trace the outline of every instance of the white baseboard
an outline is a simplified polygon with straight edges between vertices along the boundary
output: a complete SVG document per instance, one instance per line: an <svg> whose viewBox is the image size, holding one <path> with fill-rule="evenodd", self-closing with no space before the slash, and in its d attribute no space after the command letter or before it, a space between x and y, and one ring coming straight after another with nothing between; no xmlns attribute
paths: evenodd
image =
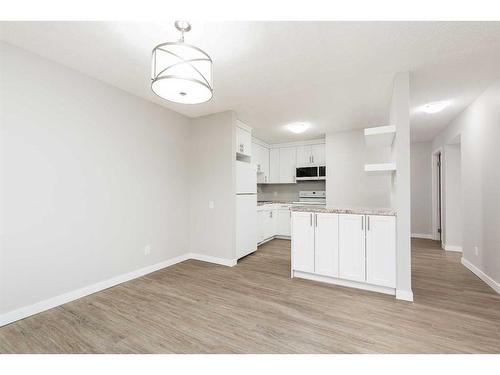
<svg viewBox="0 0 500 375"><path fill-rule="evenodd" d="M497 282L474 265L463 257L461 259L462 266L463 265L472 272L483 281L493 289L499 294L500 294L500 284Z"/></svg>
<svg viewBox="0 0 500 375"><path fill-rule="evenodd" d="M237 263L237 259L231 259L216 257L206 255L202 254L193 253L189 253L189 258L197 260L226 266L231 267L235 266Z"/></svg>
<svg viewBox="0 0 500 375"><path fill-rule="evenodd" d="M414 238L429 239L433 240L434 238L435 237L431 234L422 234L415 233L411 234L411 237Z"/></svg>
<svg viewBox="0 0 500 375"><path fill-rule="evenodd" d="M288 236L276 235L271 237L270 237L266 239L261 242L258 243L257 246L260 246L274 239L280 239L287 240L291 240L291 236Z"/></svg>
<svg viewBox="0 0 500 375"><path fill-rule="evenodd" d="M462 252L462 248L461 246L451 245L443 244L443 249L447 251Z"/></svg>
<svg viewBox="0 0 500 375"><path fill-rule="evenodd" d="M59 295L0 315L0 327L16 321L39 313L75 300L95 293L148 274L173 265L190 259L194 259L231 267L237 264L237 260L214 257L200 254L191 253L187 253L137 270L108 279L82 288Z"/></svg>
<svg viewBox="0 0 500 375"><path fill-rule="evenodd" d="M56 296L0 315L0 327L13 322L64 304L109 288L170 266L189 259L188 254L184 254L177 257L142 268L134 271L111 278L85 287Z"/></svg>
<svg viewBox="0 0 500 375"><path fill-rule="evenodd" d="M349 287L382 293L391 295L395 295L395 291L394 288L385 287L379 286L358 282L331 277L325 276L299 271L294 270L290 276L300 278L332 284Z"/></svg>
<svg viewBox="0 0 500 375"><path fill-rule="evenodd" d="M400 290L396 289L396 299L401 300L412 302L413 302L413 293L410 289L409 291L405 290Z"/></svg>

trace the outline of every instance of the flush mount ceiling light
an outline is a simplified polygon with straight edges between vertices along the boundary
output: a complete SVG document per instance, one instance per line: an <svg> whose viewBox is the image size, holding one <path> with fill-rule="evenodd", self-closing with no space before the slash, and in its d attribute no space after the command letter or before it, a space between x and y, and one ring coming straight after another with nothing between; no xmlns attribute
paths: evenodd
<svg viewBox="0 0 500 375"><path fill-rule="evenodd" d="M286 125L286 128L290 131L294 133L299 134L304 132L309 128L309 124L307 123L300 122L298 123L294 123Z"/></svg>
<svg viewBox="0 0 500 375"><path fill-rule="evenodd" d="M169 42L160 44L153 49L152 56L152 78L151 87L154 93L167 100L178 103L189 104L194 104L206 102L212 98L213 94L212 61L208 54L194 46L184 43L184 33L191 30L191 25L185 21L176 21L175 26L181 33L181 38L176 42Z"/></svg>
<svg viewBox="0 0 500 375"><path fill-rule="evenodd" d="M450 105L450 101L439 101L435 102L432 102L424 105L418 108L422 112L424 112L430 114L437 113L443 110Z"/></svg>

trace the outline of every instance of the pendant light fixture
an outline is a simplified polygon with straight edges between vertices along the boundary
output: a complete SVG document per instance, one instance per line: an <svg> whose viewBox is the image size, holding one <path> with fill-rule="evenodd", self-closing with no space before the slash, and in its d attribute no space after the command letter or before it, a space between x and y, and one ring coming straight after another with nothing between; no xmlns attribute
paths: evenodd
<svg viewBox="0 0 500 375"><path fill-rule="evenodd" d="M191 30L191 25L185 21L176 21L175 26L181 33L181 38L176 42L169 42L158 45L153 49L152 56L152 78L151 87L154 93L167 100L178 103L189 104L203 103L211 99L213 95L212 61L208 54L194 46L184 43L184 33Z"/></svg>

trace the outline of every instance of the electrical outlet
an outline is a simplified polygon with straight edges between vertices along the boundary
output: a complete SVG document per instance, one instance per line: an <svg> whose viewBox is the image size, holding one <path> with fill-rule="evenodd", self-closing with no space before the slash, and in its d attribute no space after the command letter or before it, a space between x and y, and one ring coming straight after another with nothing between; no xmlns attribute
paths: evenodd
<svg viewBox="0 0 500 375"><path fill-rule="evenodd" d="M274 191L276 192L273 192L274 197L277 197L278 193L279 192Z"/></svg>
<svg viewBox="0 0 500 375"><path fill-rule="evenodd" d="M150 255L151 251L151 247L152 246L149 245L145 246L144 251L144 255Z"/></svg>
<svg viewBox="0 0 500 375"><path fill-rule="evenodd" d="M478 246L474 246L474 250L475 256L478 256L479 254L479 250Z"/></svg>
<svg viewBox="0 0 500 375"><path fill-rule="evenodd" d="M208 204L209 209L213 209L215 205L214 202L215 201L209 201Z"/></svg>

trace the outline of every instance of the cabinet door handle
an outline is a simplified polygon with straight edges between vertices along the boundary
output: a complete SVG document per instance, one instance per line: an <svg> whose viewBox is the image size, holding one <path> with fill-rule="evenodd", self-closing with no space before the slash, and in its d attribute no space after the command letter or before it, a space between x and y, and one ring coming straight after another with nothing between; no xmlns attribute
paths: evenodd
<svg viewBox="0 0 500 375"><path fill-rule="evenodd" d="M364 228L364 218L365 217L361 216L361 229L363 232Z"/></svg>
<svg viewBox="0 0 500 375"><path fill-rule="evenodd" d="M310 225L312 228L312 212L310 215Z"/></svg>
<svg viewBox="0 0 500 375"><path fill-rule="evenodd" d="M370 231L370 218L371 217L367 216L367 230Z"/></svg>
<svg viewBox="0 0 500 375"><path fill-rule="evenodd" d="M273 212L271 210L270 212L270 218L274 217L273 216Z"/></svg>
<svg viewBox="0 0 500 375"><path fill-rule="evenodd" d="M311 156L312 163L314 163L314 156Z"/></svg>
<svg viewBox="0 0 500 375"><path fill-rule="evenodd" d="M318 219L317 218L317 214L314 214L315 218L315 227L317 227L317 223Z"/></svg>

